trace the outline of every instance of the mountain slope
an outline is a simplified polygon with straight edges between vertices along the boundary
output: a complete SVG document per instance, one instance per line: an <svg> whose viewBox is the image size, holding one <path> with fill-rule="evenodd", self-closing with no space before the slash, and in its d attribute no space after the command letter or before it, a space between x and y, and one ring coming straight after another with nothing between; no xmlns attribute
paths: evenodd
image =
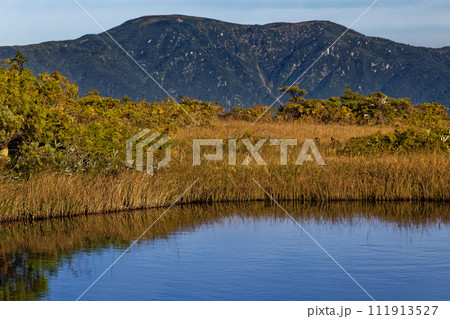
<svg viewBox="0 0 450 319"><path fill-rule="evenodd" d="M345 27L326 21L315 21L299 23L276 23L264 25L240 25L202 18L182 16L148 16L129 21L108 31L173 97L179 94L205 100L221 101L226 105L271 104L278 95L277 88L290 85L345 31ZM362 93L381 91L393 97L411 97L416 103L436 101L450 106L450 93L448 86L450 79L450 47L435 49L410 46L379 38L368 37L350 30L301 78L297 85L309 91L308 97L325 97L340 95L345 84ZM36 73L58 70L78 84L82 95L92 88L99 90L102 95L120 97L126 95L134 99L146 98L152 100L167 97L164 93L105 33L97 35L87 35L75 40L52 42L24 46L0 47L0 59L11 58L16 50L21 50L28 59L26 66Z"/></svg>

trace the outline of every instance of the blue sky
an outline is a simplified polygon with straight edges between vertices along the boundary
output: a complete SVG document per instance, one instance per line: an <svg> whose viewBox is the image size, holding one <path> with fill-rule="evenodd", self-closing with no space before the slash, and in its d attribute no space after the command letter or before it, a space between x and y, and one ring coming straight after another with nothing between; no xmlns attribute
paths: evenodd
<svg viewBox="0 0 450 319"><path fill-rule="evenodd" d="M229 0L225 1L203 0L120 0L78 0L104 27L108 29L131 19L146 15L171 14L182 14L206 17L232 22L247 24L262 24L272 22L298 22L310 20L328 20L349 26L374 0L259 0ZM101 29L71 0L0 0L0 28L1 32L0 45L27 44L53 40L73 39L88 33L100 33ZM375 5L352 29L367 35L384 37L399 42L422 46L439 47L450 45L450 0L379 0Z"/></svg>

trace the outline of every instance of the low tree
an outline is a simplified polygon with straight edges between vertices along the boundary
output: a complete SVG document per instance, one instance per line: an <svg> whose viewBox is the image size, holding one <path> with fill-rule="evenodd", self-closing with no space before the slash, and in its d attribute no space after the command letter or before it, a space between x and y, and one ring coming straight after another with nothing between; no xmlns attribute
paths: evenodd
<svg viewBox="0 0 450 319"><path fill-rule="evenodd" d="M14 58L11 61L16 65L19 72L20 73L22 73L23 72L25 63L28 61L26 57L23 55L21 51L17 51L15 54Z"/></svg>

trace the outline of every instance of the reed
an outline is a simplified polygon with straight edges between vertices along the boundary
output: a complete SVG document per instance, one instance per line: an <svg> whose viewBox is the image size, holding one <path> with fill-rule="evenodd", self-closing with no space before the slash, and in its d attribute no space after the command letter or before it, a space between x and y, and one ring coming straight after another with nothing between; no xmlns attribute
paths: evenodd
<svg viewBox="0 0 450 319"><path fill-rule="evenodd" d="M208 126L182 128L173 139L173 156L169 166L157 171L153 177L130 169L121 171L117 174L108 176L97 173L78 173L70 176L53 172L42 172L26 180L3 179L0 183L0 221L29 220L102 213L168 206L198 178L200 179L178 203L223 202L237 202L267 200L265 193L254 183L253 178L278 200L292 200L306 202L323 202L347 200L372 201L450 201L449 175L450 157L445 153L430 153L419 151L401 154L351 156L339 154L338 147L352 137L368 135L378 131L387 132L393 128L379 126L333 125L281 122L259 123L255 125L245 121L214 121ZM254 161L249 166L239 165L249 153L244 149L238 147L237 166L228 166L226 157L221 162L204 162L199 166L192 166L192 138L238 138L242 135L254 141L260 138L287 138L298 139L299 145L291 149L287 167L279 165L279 149L267 144L260 153L267 162L267 166L257 166ZM327 165L322 167L314 163L306 163L301 166L293 165L303 143L306 138L314 139Z"/></svg>

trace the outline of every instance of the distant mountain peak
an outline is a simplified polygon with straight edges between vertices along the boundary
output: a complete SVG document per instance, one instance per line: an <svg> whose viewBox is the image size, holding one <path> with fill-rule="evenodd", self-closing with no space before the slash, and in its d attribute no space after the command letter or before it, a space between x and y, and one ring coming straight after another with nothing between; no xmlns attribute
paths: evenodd
<svg viewBox="0 0 450 319"><path fill-rule="evenodd" d="M290 85L304 73L297 85L308 90L308 97L323 98L340 95L346 85L361 93L380 91L394 97L411 97L416 103L436 101L450 106L450 93L448 87L450 79L450 47L437 49L409 46L381 38L365 36L350 29L332 48L326 50L347 28L330 21L310 21L294 23L276 22L263 25L246 25L199 17L174 14L169 15L143 16L126 22L108 31L172 96L179 94L204 100L221 101L227 106L250 105L254 103L271 104L278 95L277 88ZM76 40L53 42L24 46L0 47L0 58L11 58L16 50L20 49L28 59L26 66L36 73L59 71L79 84L81 93L85 94L91 89L97 89L102 95L120 97L126 95L133 99L145 98L151 100L166 98L165 93L143 72L126 55L108 36L101 34L87 35ZM309 70L305 72L321 54L325 53Z"/></svg>

